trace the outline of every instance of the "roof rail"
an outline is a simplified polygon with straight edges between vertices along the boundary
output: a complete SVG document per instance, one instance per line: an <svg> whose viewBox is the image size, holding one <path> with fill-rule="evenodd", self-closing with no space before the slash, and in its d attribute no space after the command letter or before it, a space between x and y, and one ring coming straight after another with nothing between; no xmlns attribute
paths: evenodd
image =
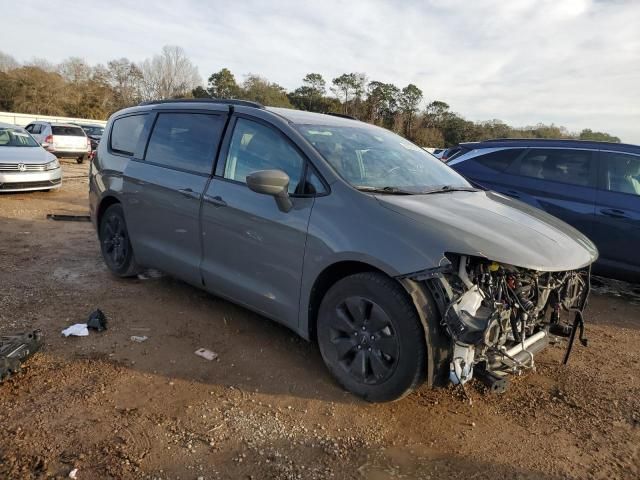
<svg viewBox="0 0 640 480"><path fill-rule="evenodd" d="M139 106L160 104L173 103L208 103L232 105L243 106L264 109L265 107L261 103L246 100L232 99L197 98L183 98L179 99L170 99L146 101L140 103Z"/></svg>
<svg viewBox="0 0 640 480"><path fill-rule="evenodd" d="M327 115L335 116L336 117L354 120L358 120L357 118L350 115L332 112L328 112Z"/></svg>

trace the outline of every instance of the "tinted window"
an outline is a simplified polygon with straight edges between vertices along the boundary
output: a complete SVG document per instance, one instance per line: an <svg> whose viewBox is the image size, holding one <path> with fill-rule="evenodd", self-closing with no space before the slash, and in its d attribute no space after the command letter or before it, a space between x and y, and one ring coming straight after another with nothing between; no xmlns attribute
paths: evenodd
<svg viewBox="0 0 640 480"><path fill-rule="evenodd" d="M479 156L473 159L476 162L486 167L496 171L501 172L507 169L515 159L521 155L524 149L503 149Z"/></svg>
<svg viewBox="0 0 640 480"><path fill-rule="evenodd" d="M116 152L128 155L134 155L147 115L133 115L116 119L113 124L111 132L110 143L111 149Z"/></svg>
<svg viewBox="0 0 640 480"><path fill-rule="evenodd" d="M605 170L605 189L610 191L640 195L640 157L638 156L619 153L605 152L601 152L601 157Z"/></svg>
<svg viewBox="0 0 640 480"><path fill-rule="evenodd" d="M30 130L28 130L29 132L34 134L38 134L42 132L43 126L39 124L34 124L36 125L32 125Z"/></svg>
<svg viewBox="0 0 640 480"><path fill-rule="evenodd" d="M236 123L225 165L224 177L245 183L247 175L258 170L280 169L290 176L289 193L294 193L299 183L304 163L303 158L284 136L271 128L250 120L239 118Z"/></svg>
<svg viewBox="0 0 640 480"><path fill-rule="evenodd" d="M188 113L159 113L149 143L145 159L167 167L184 169L200 173L210 174L224 123L224 117L220 115Z"/></svg>
<svg viewBox="0 0 640 480"><path fill-rule="evenodd" d="M61 126L52 126L52 135L71 136L85 136L85 134L81 127Z"/></svg>
<svg viewBox="0 0 640 480"><path fill-rule="evenodd" d="M507 172L512 174L544 180L583 186L589 186L593 184L592 177L592 152L585 150L557 149L530 149L524 158L512 163Z"/></svg>

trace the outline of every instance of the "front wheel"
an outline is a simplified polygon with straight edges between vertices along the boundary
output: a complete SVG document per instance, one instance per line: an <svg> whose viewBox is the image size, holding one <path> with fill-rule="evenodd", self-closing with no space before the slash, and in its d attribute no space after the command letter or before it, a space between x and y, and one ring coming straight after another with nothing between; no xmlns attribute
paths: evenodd
<svg viewBox="0 0 640 480"><path fill-rule="evenodd" d="M100 221L99 236L103 258L110 271L120 277L128 277L136 275L140 270L135 260L126 224L122 207L120 204L114 204L107 208Z"/></svg>
<svg viewBox="0 0 640 480"><path fill-rule="evenodd" d="M339 281L329 289L321 304L318 315L317 335L321 354L328 368L342 386L351 392L369 401L376 402L393 401L403 397L424 380L426 368L426 349L424 331L412 301L402 287L394 280L380 273L366 272L349 276Z"/></svg>

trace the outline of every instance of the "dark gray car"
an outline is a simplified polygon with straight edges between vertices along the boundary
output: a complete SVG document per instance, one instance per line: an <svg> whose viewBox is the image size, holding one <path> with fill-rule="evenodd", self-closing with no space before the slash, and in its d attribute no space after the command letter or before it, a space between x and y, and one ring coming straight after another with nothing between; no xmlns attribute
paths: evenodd
<svg viewBox="0 0 640 480"><path fill-rule="evenodd" d="M398 399L425 380L431 385L466 382L475 374L497 390L505 387L505 374L533 368L533 355L558 335L568 335L580 328L589 288L589 267L597 257L596 247L578 231L550 215L502 195L473 188L464 178L417 146L389 131L351 119L234 101L168 101L145 104L117 112L110 119L90 170L90 198L92 219L98 231L105 263L117 276L133 276L143 267L154 267L286 325L306 339L316 339L327 367L344 387L373 402Z"/></svg>

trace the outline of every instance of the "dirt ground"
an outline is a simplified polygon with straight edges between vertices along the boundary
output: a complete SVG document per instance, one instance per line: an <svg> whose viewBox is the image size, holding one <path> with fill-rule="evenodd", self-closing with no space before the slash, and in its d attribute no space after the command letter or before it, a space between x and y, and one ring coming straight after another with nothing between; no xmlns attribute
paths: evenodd
<svg viewBox="0 0 640 480"><path fill-rule="evenodd" d="M169 277L121 280L110 275L103 264L91 223L47 221L46 213L87 213L87 166L64 163L66 177L61 191L0 195L0 335L41 327L46 335L45 348L28 362L22 372L0 385L0 478L65 478L76 467L78 479L114 478L183 479L435 479L448 478L481 479L640 478L640 289L629 285L605 284L592 296L587 314L588 348L576 344L569 366L560 366L564 345L550 348L537 357L538 371L512 380L510 391L500 396L485 394L479 384L468 387L471 403L456 389L431 390L424 387L397 403L368 404L341 390L326 372L317 349L277 324ZM60 330L83 320L98 306L109 317L109 330L82 338L62 338ZM212 363L193 354L200 346L219 353ZM132 334L150 337L143 344L131 341Z"/></svg>

